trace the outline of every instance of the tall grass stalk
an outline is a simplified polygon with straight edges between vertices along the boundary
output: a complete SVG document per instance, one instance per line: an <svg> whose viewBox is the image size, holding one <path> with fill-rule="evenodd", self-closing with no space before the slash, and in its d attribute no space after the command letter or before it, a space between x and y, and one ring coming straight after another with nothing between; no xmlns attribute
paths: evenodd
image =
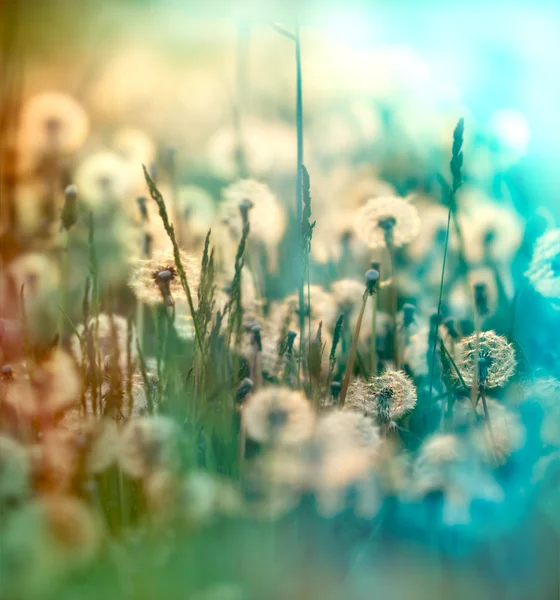
<svg viewBox="0 0 560 600"><path fill-rule="evenodd" d="M296 73L296 116L297 150L296 193L296 212L297 226L300 230L301 236L301 241L300 252L303 258L305 247L305 242L303 236L303 184L304 170L303 157L304 147L303 114L302 81L301 47L299 25L297 25L295 31L295 51ZM301 261L298 261L299 267L299 283L298 290L299 302L300 358L298 365L298 381L300 378L301 362L305 352L305 297L304 293L305 277L305 270Z"/></svg>
<svg viewBox="0 0 560 600"><path fill-rule="evenodd" d="M448 211L440 285L438 299L437 313L434 325L434 341L429 372L428 412L431 407L436 354L437 350L437 343L439 335L439 326L441 318L441 313L447 256L448 252L450 228L452 217L455 212L456 194L462 183L462 173L463 155L462 148L464 133L464 119L460 118L453 132L452 157L450 163L450 168L452 175L452 185L450 186L447 200L448 204Z"/></svg>
<svg viewBox="0 0 560 600"><path fill-rule="evenodd" d="M188 281L186 273L181 261L179 247L176 238L173 225L170 223L163 197L157 188L152 178L151 178L145 165L143 165L144 175L152 198L158 206L160 216L164 225L166 232L172 243L176 268L181 282L182 287L186 295L194 326L195 332L195 337L201 353L201 358L203 366L205 365L204 344L201 336L196 312L194 306L191 290Z"/></svg>

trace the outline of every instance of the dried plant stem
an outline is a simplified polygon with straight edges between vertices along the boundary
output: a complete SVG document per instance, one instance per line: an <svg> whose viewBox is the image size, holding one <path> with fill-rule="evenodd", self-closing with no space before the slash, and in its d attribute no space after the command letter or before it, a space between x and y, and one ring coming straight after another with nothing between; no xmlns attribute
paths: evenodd
<svg viewBox="0 0 560 600"><path fill-rule="evenodd" d="M362 302L355 330L348 362L339 399L339 408L344 408L345 400L349 385L350 379L352 374L360 331L369 293L366 291L363 296Z"/></svg>

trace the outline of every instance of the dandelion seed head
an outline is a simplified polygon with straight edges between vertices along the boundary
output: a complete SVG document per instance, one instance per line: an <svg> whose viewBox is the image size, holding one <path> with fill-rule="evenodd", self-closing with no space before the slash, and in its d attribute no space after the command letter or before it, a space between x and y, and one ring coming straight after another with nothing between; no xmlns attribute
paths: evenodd
<svg viewBox="0 0 560 600"><path fill-rule="evenodd" d="M294 128L279 121L264 120L251 117L244 120L242 148L248 171L256 176L265 176L271 173L288 173L292 170L296 160L295 135ZM211 170L218 175L225 178L234 178L238 172L237 157L239 153L239 137L234 127L226 127L219 130L209 139L206 155Z"/></svg>
<svg viewBox="0 0 560 600"><path fill-rule="evenodd" d="M450 312L456 317L462 319L472 318L476 289L482 286L485 295L487 312L482 316L488 316L494 313L497 305L498 297L498 290L496 280L496 275L492 269L483 267L469 269L468 280L470 294L467 293L464 282L458 282L453 286L448 299Z"/></svg>
<svg viewBox="0 0 560 600"><path fill-rule="evenodd" d="M69 95L57 92L44 92L32 97L23 104L21 115L21 144L38 156L49 154L70 154L76 151L84 144L89 132L89 119L83 108Z"/></svg>
<svg viewBox="0 0 560 600"><path fill-rule="evenodd" d="M47 494L29 505L30 512L29 517L31 522L35 522L40 530L45 532L51 542L51 547L61 561L67 561L67 567L74 568L83 568L91 564L100 552L104 534L103 524L96 514L82 501L72 496L57 494ZM37 516L37 522L32 518ZM36 511L34 516L32 511Z"/></svg>
<svg viewBox="0 0 560 600"><path fill-rule="evenodd" d="M315 492L319 513L326 517L332 517L349 508L359 517L370 518L376 515L381 505L381 495L373 477L374 473L368 452L357 447L345 447L336 452L327 452L317 466L317 472L315 476ZM354 496L353 501L349 503L349 497Z"/></svg>
<svg viewBox="0 0 560 600"><path fill-rule="evenodd" d="M244 179L236 182L224 189L222 193L223 200L219 208L220 218L227 223L235 238L240 238L243 226L240 211L240 205L245 201L249 201L252 205L250 209L249 218L251 226L251 237L260 240L268 246L273 246L280 242L284 234L286 226L286 216L283 208L267 185L251 179Z"/></svg>
<svg viewBox="0 0 560 600"><path fill-rule="evenodd" d="M159 469L175 471L178 463L178 431L175 422L166 416L150 416L130 420L122 430L118 453L118 460L124 472L133 477L143 478Z"/></svg>
<svg viewBox="0 0 560 600"><path fill-rule="evenodd" d="M94 209L99 208L106 204L121 203L130 198L134 188L134 174L130 165L119 154L109 151L99 151L88 156L78 165L74 180L86 205Z"/></svg>
<svg viewBox="0 0 560 600"><path fill-rule="evenodd" d="M551 229L538 238L534 245L533 254L528 270L525 274L536 291L543 296L549 298L560 298L560 229Z"/></svg>
<svg viewBox="0 0 560 600"><path fill-rule="evenodd" d="M364 283L356 279L339 279L331 285L331 290L333 298L339 313L345 313L349 314L360 307L365 289Z"/></svg>
<svg viewBox="0 0 560 600"><path fill-rule="evenodd" d="M167 524L171 522L175 517L180 500L179 480L175 474L163 469L149 473L142 483L142 488L146 501L147 506L151 516L158 525Z"/></svg>
<svg viewBox="0 0 560 600"><path fill-rule="evenodd" d="M4 269L4 276L1 281L2 303L4 311L9 304L18 304L22 286L25 300L26 308L30 309L35 304L42 304L55 296L60 280L60 271L54 259L46 253L31 252L20 255L10 262Z"/></svg>
<svg viewBox="0 0 560 600"><path fill-rule="evenodd" d="M136 259L132 261L132 268L129 280L129 284L137 299L148 304L155 305L165 303L168 293L173 300L185 297L179 276L176 270L176 266L173 251L156 251L150 258ZM196 291L200 282L201 268L199 259L181 250L180 254L181 262L185 270L194 303L197 297Z"/></svg>
<svg viewBox="0 0 560 600"><path fill-rule="evenodd" d="M464 219L464 249L468 263L472 266L480 265L489 260L497 264L502 264L511 260L521 243L523 233L520 220L512 209L489 200L470 199L468 190L463 197L459 196L459 201Z"/></svg>
<svg viewBox="0 0 560 600"><path fill-rule="evenodd" d="M124 127L117 130L113 136L112 143L112 147L114 151L127 161L138 173L138 177L143 179L141 166L151 164L154 162L156 155L156 145L149 135L144 131L140 129L132 127Z"/></svg>
<svg viewBox="0 0 560 600"><path fill-rule="evenodd" d="M358 237L373 249L386 247L387 232L390 231L393 247L399 247L408 243L418 235L420 228L420 220L416 207L405 199L394 196L395 197L383 197L370 199L356 214L355 223L355 230Z"/></svg>
<svg viewBox="0 0 560 600"><path fill-rule="evenodd" d="M524 401L537 401L543 409L543 420L540 433L543 442L555 446L560 445L560 403L558 400L560 397L560 381L551 377L538 377L527 384L524 390Z"/></svg>
<svg viewBox="0 0 560 600"><path fill-rule="evenodd" d="M422 263L423 261L440 263L446 236L448 212L447 208L432 201L426 201L414 196L410 199L421 216L422 225L419 229L418 234L406 247L406 255L415 263ZM448 243L450 248L456 248L457 245L456 236L450 234Z"/></svg>
<svg viewBox="0 0 560 600"><path fill-rule="evenodd" d="M486 398L492 432L491 436L487 422L480 422L472 431L471 438L474 448L482 459L489 465L504 464L509 456L521 447L525 439L525 431L521 423L519 416L491 398ZM480 401L477 411L482 419L484 413Z"/></svg>
<svg viewBox="0 0 560 600"><path fill-rule="evenodd" d="M44 433L40 444L34 448L35 466L35 478L38 482L38 487L47 492L72 492L77 478L83 480L92 475L104 472L115 462L117 454L118 436L116 424L107 418L84 417L80 410L69 411L60 424Z"/></svg>
<svg viewBox="0 0 560 600"><path fill-rule="evenodd" d="M314 416L313 411L308 401L302 392L279 386L272 386L260 390L250 395L243 410L243 419L247 434L252 439L260 443L273 442L287 445L300 443L305 440L311 435L314 423Z"/></svg>
<svg viewBox="0 0 560 600"><path fill-rule="evenodd" d="M416 389L409 377L402 371L387 369L379 376L375 376L368 379L355 379L350 385L346 401L345 408L361 412L366 415L374 417L379 424L388 424L401 418L415 407L417 398Z"/></svg>
<svg viewBox="0 0 560 600"><path fill-rule="evenodd" d="M360 412L349 410L334 410L321 417L318 421L312 441L324 451L330 451L337 452L340 447L351 447L364 448L373 454L377 452L381 439L379 430L371 418Z"/></svg>
<svg viewBox="0 0 560 600"><path fill-rule="evenodd" d="M420 377L428 375L429 371L428 359L430 327L421 327L409 337L404 349L404 362L411 370L415 377Z"/></svg>
<svg viewBox="0 0 560 600"><path fill-rule="evenodd" d="M238 492L228 479L215 476L205 471L193 471L182 481L179 503L187 522L198 524L206 524L220 517L232 517L241 514L242 510L241 498Z"/></svg>
<svg viewBox="0 0 560 600"><path fill-rule="evenodd" d="M50 419L61 416L68 410L79 402L81 384L74 360L63 349L55 348L44 360L33 366L28 363L23 363L14 367L13 375L10 380L4 380L3 404L20 419Z"/></svg>
<svg viewBox="0 0 560 600"><path fill-rule="evenodd" d="M334 296L319 285L312 285L309 287L310 305L308 301L307 286L304 291L304 315L306 319L310 317L313 322L323 321L326 327L332 327L339 316ZM291 309L299 318L299 298L297 293L292 293L284 299L284 307ZM366 286L362 282L362 296Z"/></svg>
<svg viewBox="0 0 560 600"><path fill-rule="evenodd" d="M506 384L515 372L516 364L515 352L512 346L505 337L501 336L490 330L479 334L478 365L475 365L477 342L477 335L473 334L463 339L456 346L456 356L455 361L464 381L467 386L472 386L476 378L486 388L500 387ZM455 377L454 371L450 374Z"/></svg>

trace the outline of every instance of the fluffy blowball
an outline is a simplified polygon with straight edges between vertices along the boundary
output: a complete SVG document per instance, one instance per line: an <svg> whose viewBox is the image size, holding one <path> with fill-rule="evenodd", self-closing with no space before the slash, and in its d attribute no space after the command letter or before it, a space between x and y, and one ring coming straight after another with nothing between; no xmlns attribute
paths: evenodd
<svg viewBox="0 0 560 600"><path fill-rule="evenodd" d="M463 229L465 236L464 248L469 265L478 265L490 262L500 264L510 261L521 243L523 233L520 221L513 209L496 203L486 198L481 198L476 190L469 191L465 188L459 198L459 203L464 220Z"/></svg>
<svg viewBox="0 0 560 600"><path fill-rule="evenodd" d="M0 409L15 417L18 422L22 419L44 419L51 420L60 416L79 402L81 384L75 364L71 356L61 349L57 348L49 354L47 358L38 364L32 366L28 364L19 365L11 380L3 381L0 387Z"/></svg>
<svg viewBox="0 0 560 600"><path fill-rule="evenodd" d="M460 341L456 346L456 363L462 377L467 386L472 386L477 379L485 388L502 387L514 375L516 364L515 352L512 345L508 343L507 339L491 330L479 334L478 347L478 364L475 365L477 350L477 337L475 333ZM456 378L456 373L452 370L451 375Z"/></svg>
<svg viewBox="0 0 560 600"><path fill-rule="evenodd" d="M179 460L178 449L178 433L177 426L173 420L164 416L153 416L151 417L143 417L131 420L122 431L118 456L118 460L124 472L135 478L143 478L161 469L175 471Z"/></svg>
<svg viewBox="0 0 560 600"><path fill-rule="evenodd" d="M175 298L183 298L184 294L179 275L177 271L173 251L161 251L156 253L150 258L138 258L133 261L129 284L137 299L147 304L156 305L162 303L172 306ZM200 282L200 260L180 250L181 262L185 270L188 282L193 294L193 301L195 301L196 295L195 291L198 287Z"/></svg>
<svg viewBox="0 0 560 600"><path fill-rule="evenodd" d="M366 449L374 455L377 451L381 438L379 429L370 418L361 412L350 410L340 411L336 410L326 414L318 420L313 439L314 443L326 451L336 451L345 447Z"/></svg>
<svg viewBox="0 0 560 600"><path fill-rule="evenodd" d="M48 154L70 154L80 148L87 138L89 131L89 119L83 108L69 95L57 92L44 92L29 99L22 107L21 118L20 142L22 146L36 156Z"/></svg>
<svg viewBox="0 0 560 600"><path fill-rule="evenodd" d="M525 430L517 413L509 410L495 400L487 398L487 407L492 429L491 437L486 423L480 423L471 431L471 441L477 454L489 465L504 464L509 456L521 447L525 440ZM482 419L483 409L479 402L477 412Z"/></svg>
<svg viewBox="0 0 560 600"><path fill-rule="evenodd" d="M525 274L536 291L543 296L549 298L560 298L560 229L556 228L548 231L538 238L534 247L532 259L528 269Z"/></svg>
<svg viewBox="0 0 560 600"><path fill-rule="evenodd" d="M408 376L403 371L388 369L379 376L373 377L367 380L357 379L351 383L346 400L345 409L358 411L375 418L380 425L386 425L395 422L414 409L417 399L416 388Z"/></svg>
<svg viewBox="0 0 560 600"><path fill-rule="evenodd" d="M381 197L371 199L357 212L354 225L357 236L372 249L386 247L389 243L396 247L401 247L414 239L420 231L420 219L416 207L405 199L397 197Z"/></svg>
<svg viewBox="0 0 560 600"><path fill-rule="evenodd" d="M311 406L302 391L295 391L285 387L271 386L250 395L243 409L243 421L248 437L260 443L276 442L282 444L297 444L309 438L312 433L315 418Z"/></svg>
<svg viewBox="0 0 560 600"><path fill-rule="evenodd" d="M222 191L223 201L220 206L220 216L222 221L226 222L235 238L239 238L242 232L243 224L239 206L241 202L248 201L251 206L249 214L249 219L251 226L251 238L260 240L266 246L269 256L269 262L271 269L275 269L277 263L276 248L284 235L286 227L286 216L283 208L267 185L251 179L246 179L235 182Z"/></svg>
<svg viewBox="0 0 560 600"><path fill-rule="evenodd" d="M95 209L107 204L118 203L122 202L130 197L134 189L134 181L133 170L123 157L111 151L105 150L90 154L78 165L75 176L75 182L80 192L81 197L86 205Z"/></svg>

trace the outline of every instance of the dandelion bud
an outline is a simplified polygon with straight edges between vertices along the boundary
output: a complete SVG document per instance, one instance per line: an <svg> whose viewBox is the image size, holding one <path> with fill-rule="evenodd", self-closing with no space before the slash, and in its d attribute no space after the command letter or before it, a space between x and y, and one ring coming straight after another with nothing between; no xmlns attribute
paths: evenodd
<svg viewBox="0 0 560 600"><path fill-rule="evenodd" d="M430 315L429 336L429 341L430 345L434 343L437 338L438 329L440 324L440 316L437 312Z"/></svg>
<svg viewBox="0 0 560 600"><path fill-rule="evenodd" d="M174 273L170 269L165 269L156 273L154 278L159 288L164 301L164 304L169 307L174 305L173 300L171 294L170 287L170 283L174 277Z"/></svg>
<svg viewBox="0 0 560 600"><path fill-rule="evenodd" d="M333 399L333 400L337 401L340 395L341 389L341 383L336 381L331 383L331 395Z"/></svg>
<svg viewBox="0 0 560 600"><path fill-rule="evenodd" d="M256 323L251 327L251 332L253 339L255 345L259 352L263 351L262 350L261 328L260 324Z"/></svg>
<svg viewBox="0 0 560 600"><path fill-rule="evenodd" d="M379 271L371 269L366 272L366 289L368 294L371 295L374 293L376 287L379 280Z"/></svg>
<svg viewBox="0 0 560 600"><path fill-rule="evenodd" d="M289 330L287 334L287 345L286 352L290 355L293 351L293 347L295 340L297 336L297 332L293 330Z"/></svg>
<svg viewBox="0 0 560 600"><path fill-rule="evenodd" d="M443 323L446 328L449 335L453 340L457 340L462 337L462 333L460 330L459 325L457 321L454 317L447 317Z"/></svg>
<svg viewBox="0 0 560 600"><path fill-rule="evenodd" d="M370 268L375 271L380 272L381 266L381 262L376 260L372 260L370 263Z"/></svg>
<svg viewBox="0 0 560 600"><path fill-rule="evenodd" d="M403 307L403 323L405 327L410 327L415 321L415 314L416 308L413 304L406 303Z"/></svg>
<svg viewBox="0 0 560 600"><path fill-rule="evenodd" d="M170 270L166 269L166 270L159 271L156 276L158 281L161 283L165 283L169 282L172 278L173 274Z"/></svg>
<svg viewBox="0 0 560 600"><path fill-rule="evenodd" d="M241 214L242 220L244 224L248 222L248 217L249 211L252 207L253 209L254 204L251 200L247 199L243 199L239 204L239 209Z"/></svg>
<svg viewBox="0 0 560 600"><path fill-rule="evenodd" d="M147 221L148 217L147 208L147 200L145 196L141 196L137 197L137 202L140 214L143 221Z"/></svg>
<svg viewBox="0 0 560 600"><path fill-rule="evenodd" d="M4 365L1 370L1 376L3 380L12 380L13 378L13 370L11 366L9 365Z"/></svg>
<svg viewBox="0 0 560 600"><path fill-rule="evenodd" d="M76 186L72 184L67 186L64 193L65 195L65 201L62 212L61 219L61 224L62 228L68 231L77 221L77 207L78 191Z"/></svg>
<svg viewBox="0 0 560 600"><path fill-rule="evenodd" d="M478 314L482 316L488 314L489 310L488 303L488 298L486 285L482 282L474 283L474 294L475 306Z"/></svg>
<svg viewBox="0 0 560 600"><path fill-rule="evenodd" d="M242 380L239 385L237 391L235 401L239 404L243 403L248 395L252 390L254 385L252 380L247 377Z"/></svg>

